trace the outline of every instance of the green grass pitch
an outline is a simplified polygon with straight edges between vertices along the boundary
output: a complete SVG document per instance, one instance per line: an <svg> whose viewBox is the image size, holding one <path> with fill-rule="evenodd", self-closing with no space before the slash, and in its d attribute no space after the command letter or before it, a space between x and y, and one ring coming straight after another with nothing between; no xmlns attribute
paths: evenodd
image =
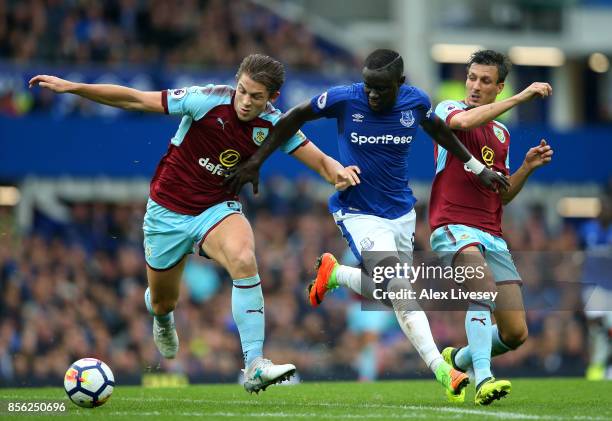
<svg viewBox="0 0 612 421"><path fill-rule="evenodd" d="M114 419L134 420L140 418L156 419L197 418L223 420L282 419L337 420L400 420L404 419L465 420L612 420L612 382L589 382L578 379L513 379L513 388L510 396L487 407L478 407L473 404L474 390L470 385L465 403L452 405L446 402L441 387L432 381L390 381L370 383L337 382L305 383L289 386L272 386L258 395L249 395L238 385L194 385L181 388L150 388L118 386L110 400L100 408L82 409L69 402L62 388L0 389L0 400L3 404L0 420L24 416L6 413L7 401L60 400L66 402L68 414L48 418L61 420L78 419L97 420Z"/></svg>

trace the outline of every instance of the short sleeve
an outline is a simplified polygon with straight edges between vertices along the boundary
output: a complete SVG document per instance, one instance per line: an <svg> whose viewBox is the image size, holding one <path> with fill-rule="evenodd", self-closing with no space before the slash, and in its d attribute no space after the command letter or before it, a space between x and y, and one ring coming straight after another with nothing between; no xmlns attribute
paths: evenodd
<svg viewBox="0 0 612 421"><path fill-rule="evenodd" d="M312 98L310 102L312 110L318 115L329 118L338 118L343 108L344 102L350 97L351 87L349 86L337 86L339 87L334 87Z"/></svg>
<svg viewBox="0 0 612 421"><path fill-rule="evenodd" d="M450 124L450 121L454 115L464 111L463 104L457 101L451 100L447 100L438 104L435 110L435 114L439 117L448 125Z"/></svg>
<svg viewBox="0 0 612 421"><path fill-rule="evenodd" d="M421 122L425 120L432 120L434 117L432 106L429 97L425 92L420 89L416 87L412 87L418 96L418 101L416 107L419 113Z"/></svg>
<svg viewBox="0 0 612 421"><path fill-rule="evenodd" d="M223 85L214 85L210 84L203 87L195 86L177 89L170 89L166 91L162 91L162 102L166 113L174 115L185 115L189 116L195 120L199 120L209 111L213 108L219 105L231 103L231 99L233 91L231 87Z"/></svg>
<svg viewBox="0 0 612 421"><path fill-rule="evenodd" d="M284 153L288 154L292 153L300 147L308 143L308 140L304 133L299 129L298 132L283 144L280 148Z"/></svg>
<svg viewBox="0 0 612 421"><path fill-rule="evenodd" d="M293 136L280 146L280 150L288 154L292 153L300 147L308 143L308 140L304 133L299 129ZM267 110L259 116L261 118L270 122L274 126L276 125L282 116L281 112L270 104L268 104Z"/></svg>

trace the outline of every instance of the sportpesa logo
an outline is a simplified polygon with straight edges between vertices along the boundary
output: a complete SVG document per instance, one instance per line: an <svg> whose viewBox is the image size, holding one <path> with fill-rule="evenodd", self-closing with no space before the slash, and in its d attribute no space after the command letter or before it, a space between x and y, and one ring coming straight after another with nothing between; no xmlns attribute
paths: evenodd
<svg viewBox="0 0 612 421"><path fill-rule="evenodd" d="M350 136L351 140L351 143L355 143L360 145L365 144L380 144L384 145L391 144L397 145L404 144L410 144L412 140L412 136L396 136L388 134L384 135L376 136L366 136L360 135L355 132L351 132Z"/></svg>
<svg viewBox="0 0 612 421"><path fill-rule="evenodd" d="M229 149L222 152L219 156L220 164L214 164L210 162L210 158L200 158L197 163L213 175L225 176L225 171L230 168L234 166L240 162L241 157L239 152L233 149Z"/></svg>

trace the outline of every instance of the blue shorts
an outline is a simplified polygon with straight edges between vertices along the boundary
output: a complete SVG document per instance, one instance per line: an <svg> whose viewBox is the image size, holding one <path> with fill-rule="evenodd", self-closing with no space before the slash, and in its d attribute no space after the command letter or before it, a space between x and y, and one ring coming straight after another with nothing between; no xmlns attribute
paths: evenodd
<svg viewBox="0 0 612 421"><path fill-rule="evenodd" d="M242 205L236 201L230 201L222 202L208 209L196 216L180 214L167 209L149 198L143 223L145 259L148 266L155 270L168 270L180 262L184 255L193 253L196 246L200 255L207 257L201 250L201 245L209 232L230 214L242 214Z"/></svg>
<svg viewBox="0 0 612 421"><path fill-rule="evenodd" d="M432 250L441 258L444 265L452 265L455 256L464 249L470 246L475 246L479 248L485 259L487 265L492 273L496 283L515 283L522 284L522 280L516 268L506 242L500 237L494 236L482 230L464 225L447 225L437 228L432 234L430 240Z"/></svg>

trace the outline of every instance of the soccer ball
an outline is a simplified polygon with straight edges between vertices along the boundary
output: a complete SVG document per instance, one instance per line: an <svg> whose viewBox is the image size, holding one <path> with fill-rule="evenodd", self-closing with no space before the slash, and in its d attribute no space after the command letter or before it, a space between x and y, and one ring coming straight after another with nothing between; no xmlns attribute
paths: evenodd
<svg viewBox="0 0 612 421"><path fill-rule="evenodd" d="M71 401L77 405L86 408L90 408L99 406L105 403L110 397L113 391L115 384L113 374L107 364L95 358L83 358L73 363L68 369L65 375L64 382L64 387L67 394Z"/></svg>

